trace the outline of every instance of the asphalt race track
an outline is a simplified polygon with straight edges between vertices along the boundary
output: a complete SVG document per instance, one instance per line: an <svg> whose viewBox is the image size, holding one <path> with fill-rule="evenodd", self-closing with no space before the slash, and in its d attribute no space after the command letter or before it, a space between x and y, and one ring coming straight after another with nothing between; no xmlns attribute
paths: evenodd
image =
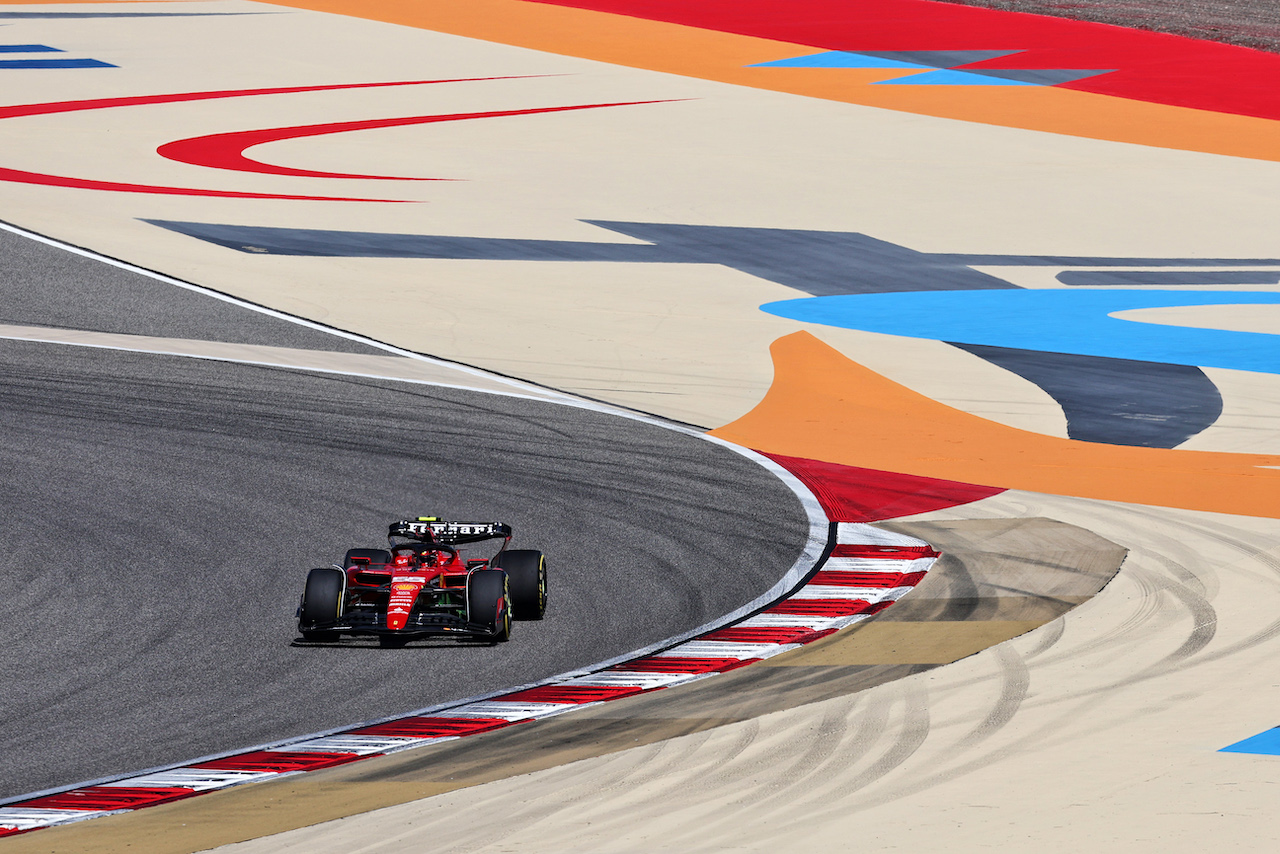
<svg viewBox="0 0 1280 854"><path fill-rule="evenodd" d="M0 341L3 496L0 525L6 588L6 691L0 698L3 797L151 767L419 708L533 681L660 640L732 610L769 587L792 565L808 529L797 499L763 468L710 442L617 416L507 397L190 359L19 341ZM381 544L388 520L425 511L452 518L510 521L518 545L543 548L551 565L551 605L544 622L516 624L513 641L500 647L422 642L394 652L360 640L328 648L296 645L293 612L308 567L333 563L349 546ZM7 281L41 268L39 304L7 302L7 321L115 330L142 323L126 309L143 293L156 314L151 332L179 333L174 324L204 321L203 336L315 347L341 341L6 235Z"/></svg>

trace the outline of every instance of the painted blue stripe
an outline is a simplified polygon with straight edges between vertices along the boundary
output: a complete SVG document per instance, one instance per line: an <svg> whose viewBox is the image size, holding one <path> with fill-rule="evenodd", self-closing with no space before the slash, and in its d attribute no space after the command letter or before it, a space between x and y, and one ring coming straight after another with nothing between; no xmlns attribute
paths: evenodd
<svg viewBox="0 0 1280 854"><path fill-rule="evenodd" d="M746 67L826 68L872 68L895 69L927 69L931 66L843 51L833 51L813 55L803 56L750 65Z"/></svg>
<svg viewBox="0 0 1280 854"><path fill-rule="evenodd" d="M53 69L86 68L118 67L109 63L93 59L29 59L9 60L0 60L0 69Z"/></svg>
<svg viewBox="0 0 1280 854"><path fill-rule="evenodd" d="M45 45L31 44L26 45L0 45L0 53L27 53L50 52L63 52L59 49Z"/></svg>
<svg viewBox="0 0 1280 854"><path fill-rule="evenodd" d="M946 85L969 86L1032 86L1040 84L1017 80L995 77L963 71L943 69L889 80L879 81L874 85Z"/></svg>
<svg viewBox="0 0 1280 854"><path fill-rule="evenodd" d="M828 296L768 303L760 308L773 315L836 327L959 343L1280 374L1280 335L1162 325L1114 318L1110 314L1130 310L1187 306L1280 304L1280 293L1267 292L1071 289L1044 289L916 292Z"/></svg>
<svg viewBox="0 0 1280 854"><path fill-rule="evenodd" d="M1245 739L1222 749L1218 752L1230 752L1269 755L1280 755L1280 728L1274 728L1258 735Z"/></svg>

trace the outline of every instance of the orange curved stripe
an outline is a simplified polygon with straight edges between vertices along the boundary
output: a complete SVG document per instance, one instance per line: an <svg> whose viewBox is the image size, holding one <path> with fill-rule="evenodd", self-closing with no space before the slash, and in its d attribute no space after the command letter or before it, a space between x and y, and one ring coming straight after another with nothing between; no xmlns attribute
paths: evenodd
<svg viewBox="0 0 1280 854"><path fill-rule="evenodd" d="M889 76L882 71L847 69L763 69L744 66L795 56L813 50L806 46L591 11L508 0L278 0L277 5L347 15L629 66L763 89L959 120L1159 147L1280 161L1280 122L1144 102L1053 87L1017 86L978 87L870 85Z"/></svg>
<svg viewBox="0 0 1280 854"><path fill-rule="evenodd" d="M776 379L761 403L744 417L711 432L714 436L765 452L916 475L1046 493L1255 516L1280 517L1280 471L1262 466L1280 466L1280 456L1207 452L1108 445L1051 437L1003 425L938 403L857 364L805 331L776 340L772 348Z"/></svg>

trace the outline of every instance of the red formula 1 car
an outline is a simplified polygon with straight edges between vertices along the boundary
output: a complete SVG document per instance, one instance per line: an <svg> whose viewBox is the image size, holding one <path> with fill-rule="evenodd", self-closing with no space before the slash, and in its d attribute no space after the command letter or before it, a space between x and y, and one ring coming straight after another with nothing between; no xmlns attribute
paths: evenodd
<svg viewBox="0 0 1280 854"><path fill-rule="evenodd" d="M544 615L547 598L547 561L540 551L507 549L513 530L504 523L447 522L431 516L391 523L387 549L358 548L347 551L342 567L319 568L310 570L297 614L303 639L313 642L335 642L343 635L376 635L383 647L400 647L412 639L431 635L502 642L509 639L512 620L538 620ZM457 545L503 540L496 555L486 559L464 559Z"/></svg>

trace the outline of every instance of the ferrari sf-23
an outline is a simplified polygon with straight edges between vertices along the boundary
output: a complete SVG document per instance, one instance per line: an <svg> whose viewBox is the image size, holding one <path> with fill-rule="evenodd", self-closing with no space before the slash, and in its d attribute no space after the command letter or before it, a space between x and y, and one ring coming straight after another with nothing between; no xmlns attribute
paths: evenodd
<svg viewBox="0 0 1280 854"><path fill-rule="evenodd" d="M538 620L544 616L547 599L547 561L539 550L509 549L512 527L502 523L449 522L432 516L393 522L389 527L387 549L355 548L347 551L342 566L310 569L297 613L299 631L307 642L335 642L345 635L375 635L383 647L401 647L414 638L436 636L504 642L510 638L512 620ZM501 539L497 553L490 558L466 559L458 546Z"/></svg>

